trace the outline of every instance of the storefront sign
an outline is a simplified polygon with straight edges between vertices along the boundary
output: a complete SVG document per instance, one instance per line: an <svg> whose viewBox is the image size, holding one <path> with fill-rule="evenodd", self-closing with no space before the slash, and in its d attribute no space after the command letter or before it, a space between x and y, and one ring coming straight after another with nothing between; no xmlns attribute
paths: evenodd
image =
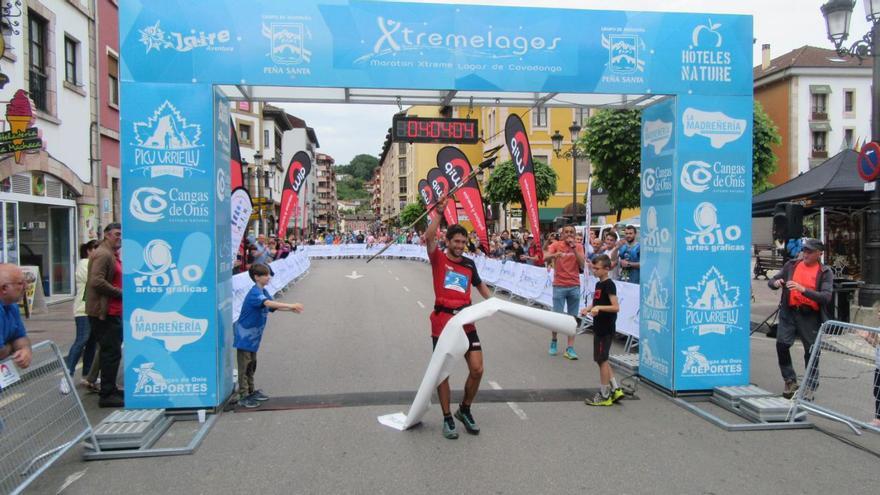
<svg viewBox="0 0 880 495"><path fill-rule="evenodd" d="M6 106L6 120L10 127L10 131L0 132L0 157L14 153L16 163L21 163L21 156L23 152L38 151L44 147L37 128L30 126L34 123L33 106L25 90L18 89L11 100Z"/></svg>

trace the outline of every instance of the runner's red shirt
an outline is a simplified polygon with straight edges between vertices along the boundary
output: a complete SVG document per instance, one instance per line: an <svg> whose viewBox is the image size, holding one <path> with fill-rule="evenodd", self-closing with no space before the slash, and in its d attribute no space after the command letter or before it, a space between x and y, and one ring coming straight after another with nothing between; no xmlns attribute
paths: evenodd
<svg viewBox="0 0 880 495"><path fill-rule="evenodd" d="M438 246L428 255L432 268L433 281L435 297L435 306L441 306L446 308L455 309L471 304L471 286L482 283L473 260L466 257L457 262L450 260ZM453 314L434 311L431 314L432 336L439 336L448 320L452 318ZM465 325L465 332L475 331L475 327L471 325Z"/></svg>

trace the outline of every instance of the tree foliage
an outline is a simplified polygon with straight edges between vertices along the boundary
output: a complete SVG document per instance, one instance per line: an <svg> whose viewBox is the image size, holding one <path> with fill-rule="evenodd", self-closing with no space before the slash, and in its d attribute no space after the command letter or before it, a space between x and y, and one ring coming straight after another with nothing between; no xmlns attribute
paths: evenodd
<svg viewBox="0 0 880 495"><path fill-rule="evenodd" d="M336 173L350 175L354 178L360 179L363 181L371 180L374 169L379 166L378 158L374 156L366 154L359 154L352 159L350 164L336 167Z"/></svg>
<svg viewBox="0 0 880 495"><path fill-rule="evenodd" d="M753 148L753 194L759 194L773 187L768 179L777 169L777 158L773 151L772 146L781 144L781 137L775 124L764 111L759 101L755 100L754 105Z"/></svg>
<svg viewBox="0 0 880 495"><path fill-rule="evenodd" d="M401 212L400 217L400 225L409 225L415 221L418 217L424 213L425 208L422 202L408 203ZM419 223L414 226L415 229L420 232L424 231L427 225L426 217L420 220Z"/></svg>
<svg viewBox="0 0 880 495"><path fill-rule="evenodd" d="M485 196L488 202L508 204L514 202L523 203L521 188L518 181L516 168L512 160L508 160L496 166L492 172L485 189ZM555 171L549 166L539 161L535 161L534 168L538 202L546 203L557 190L557 183L558 177Z"/></svg>
<svg viewBox="0 0 880 495"><path fill-rule="evenodd" d="M607 110L598 112L589 119L582 135L578 142L578 151L586 154L592 162L592 173L595 178L594 187L600 187L608 191L608 200L611 208L618 211L627 208L637 208L640 204L640 180L641 110Z"/></svg>
<svg viewBox="0 0 880 495"><path fill-rule="evenodd" d="M640 192L641 116L641 110L605 110L597 113L589 119L585 127L585 131L578 142L578 151L584 153L591 159L593 166L592 173L596 179L595 186L604 188L608 193L608 201L613 209L634 208L640 206ZM768 180L769 176L777 170L777 159L771 147L782 142L776 126L764 111L759 102L755 101L753 125L753 194L757 194L772 187Z"/></svg>

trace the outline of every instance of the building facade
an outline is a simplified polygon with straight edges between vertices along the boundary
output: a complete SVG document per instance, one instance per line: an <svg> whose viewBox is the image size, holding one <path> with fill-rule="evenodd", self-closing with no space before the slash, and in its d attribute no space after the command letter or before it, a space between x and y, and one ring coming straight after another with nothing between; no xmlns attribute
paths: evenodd
<svg viewBox="0 0 880 495"><path fill-rule="evenodd" d="M301 192L291 221L287 231L301 239L314 235L317 229L316 202L317 196L317 180L316 151L320 145L314 129L308 126L304 120L288 114L288 118L291 122L293 129L282 136L283 147L282 158L285 172L295 153L303 150L310 158L312 165L311 169Z"/></svg>
<svg viewBox="0 0 880 495"><path fill-rule="evenodd" d="M97 176L104 174L97 167L97 129L98 106L96 100L98 71L94 54L99 44L94 18L93 3L85 0L29 0L20 4L4 5L2 56L0 66L3 81L0 99L6 106L5 117L0 126L0 211L4 223L0 260L29 267L47 297L68 298L74 294L74 271L79 243L88 238L97 237L99 228ZM118 204L118 184L111 182L109 201L102 201L104 221L113 217L113 206Z"/></svg>
<svg viewBox="0 0 880 495"><path fill-rule="evenodd" d="M339 227L339 218L337 196L337 188L335 171L333 166L335 162L331 156L323 153L317 153L315 164L317 187L317 195L315 203L315 209L318 232L331 232L338 231Z"/></svg>
<svg viewBox="0 0 880 495"><path fill-rule="evenodd" d="M870 140L872 61L870 56L860 63L857 59L839 57L833 50L808 46L804 46L775 58L771 58L770 45L763 45L762 64L753 70L755 100L759 101L770 118L776 124L783 141L773 149L779 161L777 171L768 179L775 185L781 184L819 164L842 149L855 147L858 143Z"/></svg>

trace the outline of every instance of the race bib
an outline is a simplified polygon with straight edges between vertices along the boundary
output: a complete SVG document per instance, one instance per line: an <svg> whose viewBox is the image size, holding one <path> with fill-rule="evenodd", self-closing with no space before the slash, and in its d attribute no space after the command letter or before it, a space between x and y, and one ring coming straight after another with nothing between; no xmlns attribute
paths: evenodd
<svg viewBox="0 0 880 495"><path fill-rule="evenodd" d="M468 285L468 278L464 275L451 270L447 270L444 282L444 288L464 293L467 291Z"/></svg>
<svg viewBox="0 0 880 495"><path fill-rule="evenodd" d="M20 377L16 367L11 360L8 360L0 362L0 389L5 388L19 381Z"/></svg>

